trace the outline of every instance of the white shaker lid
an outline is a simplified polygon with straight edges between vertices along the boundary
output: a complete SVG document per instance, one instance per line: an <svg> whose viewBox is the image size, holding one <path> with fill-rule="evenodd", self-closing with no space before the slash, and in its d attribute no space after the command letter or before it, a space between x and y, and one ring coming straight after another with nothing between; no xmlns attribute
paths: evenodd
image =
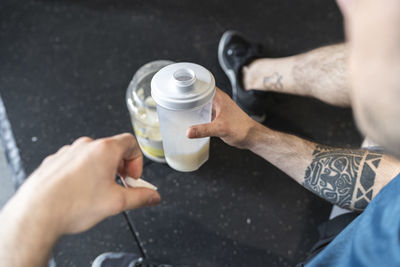
<svg viewBox="0 0 400 267"><path fill-rule="evenodd" d="M191 109L203 105L213 97L215 92L215 80L210 71L200 65L192 63L176 63L166 66L157 72L152 79L151 84L151 93L152 97L157 104L167 109L180 110Z"/></svg>

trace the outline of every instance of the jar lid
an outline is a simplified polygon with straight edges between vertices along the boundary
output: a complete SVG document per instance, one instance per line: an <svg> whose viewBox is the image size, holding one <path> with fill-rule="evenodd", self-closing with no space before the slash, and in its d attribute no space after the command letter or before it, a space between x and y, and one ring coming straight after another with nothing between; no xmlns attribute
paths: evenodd
<svg viewBox="0 0 400 267"><path fill-rule="evenodd" d="M152 79L151 84L151 94L155 102L159 105L167 109L180 110L191 109L203 105L213 97L215 92L215 79L209 70L197 64L183 62L185 63L177 63L166 66L157 72Z"/></svg>
<svg viewBox="0 0 400 267"><path fill-rule="evenodd" d="M164 67L170 64L173 64L174 62L167 60L157 60L148 63L140 67L135 73L127 89L126 96L126 101L129 111L135 110L135 106L144 108L155 109L155 104L151 96L151 85L150 87L151 80L155 73Z"/></svg>

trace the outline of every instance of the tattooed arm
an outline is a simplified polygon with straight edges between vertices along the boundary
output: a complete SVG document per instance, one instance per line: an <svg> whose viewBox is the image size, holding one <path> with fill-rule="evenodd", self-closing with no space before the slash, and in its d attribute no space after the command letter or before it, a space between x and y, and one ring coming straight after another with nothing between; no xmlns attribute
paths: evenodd
<svg viewBox="0 0 400 267"><path fill-rule="evenodd" d="M318 98L320 100L333 105L346 107L350 106L350 91L347 76L347 66L346 62L347 54L347 48L345 44L339 44L322 47L302 54L289 57L272 59L270 58L263 58L255 60L243 68L243 84L246 89L253 89L293 94Z"/></svg>
<svg viewBox="0 0 400 267"><path fill-rule="evenodd" d="M292 135L272 130L254 121L246 114L222 91L217 90L213 103L213 112L215 117L211 123L193 126L188 131L188 138L199 138L209 136L218 136L228 144L239 148L248 149L267 160L306 188L332 203L351 210L363 210L372 198L376 196L380 190L400 172L400 162L391 156L380 153L357 149L349 149L325 147Z"/></svg>
<svg viewBox="0 0 400 267"><path fill-rule="evenodd" d="M396 159L388 155L378 152L369 151L360 149L349 149L328 147L319 145L292 135L274 131L258 124L252 131L251 138L249 138L248 148L268 161L286 173L304 187L328 201L341 207L352 210L363 210L374 197L378 194L380 190L400 172L400 162Z"/></svg>

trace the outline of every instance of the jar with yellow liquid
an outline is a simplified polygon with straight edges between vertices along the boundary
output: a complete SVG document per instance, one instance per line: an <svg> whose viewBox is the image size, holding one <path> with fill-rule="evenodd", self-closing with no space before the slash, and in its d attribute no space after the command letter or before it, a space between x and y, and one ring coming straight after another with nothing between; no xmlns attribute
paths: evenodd
<svg viewBox="0 0 400 267"><path fill-rule="evenodd" d="M141 67L134 75L127 89L126 96L126 102L131 118L131 120L138 143L144 155L148 158L157 162L166 162L165 159L157 111L156 108L156 104L151 96L151 81L155 73L164 67L175 62L164 60L158 60L156 61L150 62Z"/></svg>

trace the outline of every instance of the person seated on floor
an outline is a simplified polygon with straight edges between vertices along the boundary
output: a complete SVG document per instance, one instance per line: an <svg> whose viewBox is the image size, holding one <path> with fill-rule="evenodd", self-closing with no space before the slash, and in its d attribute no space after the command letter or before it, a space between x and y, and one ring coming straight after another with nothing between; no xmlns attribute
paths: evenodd
<svg viewBox="0 0 400 267"><path fill-rule="evenodd" d="M389 266L400 265L400 258L398 237L400 233L400 162L396 157L400 157L400 129L395 120L400 113L397 103L400 99L400 34L396 29L400 19L400 2L389 1L384 4L374 1L338 1L344 15L349 43L327 46L299 55L279 59L262 58L260 46L249 42L237 32L228 31L221 38L218 53L219 62L231 82L233 98L242 110L223 91L217 91L213 104L214 118L211 123L191 127L188 131L189 138L217 136L230 145L250 150L279 168L304 187L330 202L343 208L363 213L334 238L319 241L311 252L310 258L298 265L317 266ZM313 97L330 104L345 107L352 107L358 124L362 131L374 141L366 140L363 146L368 149L349 149L329 147L270 129L257 122L265 119L260 91L271 91ZM385 153L375 142L384 145Z"/></svg>
<svg viewBox="0 0 400 267"><path fill-rule="evenodd" d="M388 266L400 264L400 245L398 241L400 221L400 194L399 161L394 157L379 151L336 148L319 145L291 135L274 131L258 123L241 110L226 94L218 89L213 103L214 119L210 124L194 126L188 130L188 137L218 136L228 144L252 151L272 163L311 191L332 202L348 209L364 211L307 264L311 266L324 265L357 266L361 265ZM139 178L142 168L142 157L136 141L130 133L97 140L82 138L45 159L2 210L0 216L0 255L2 266L40 266L46 264L52 247L62 235L84 231L106 217L121 211L158 203L161 198L155 190L141 188L124 188L114 182L115 173ZM350 94L348 98L360 127L366 134L395 156L400 156L400 127L395 123L400 113L398 106L400 86L400 34L396 27L400 22L400 2L393 0L384 3L376 1L342 0L340 4L345 17L348 39L345 61L350 62L350 70L344 70ZM324 83L313 82L321 76L295 76L297 63L286 65L292 76L285 76L278 67L268 76L262 78L263 84L275 84L278 89L289 88L288 78L300 77L295 83L310 88L325 90L328 85L341 79L321 79ZM235 63L247 46L242 47L243 38L231 33L232 39L237 39L239 51L229 46L235 42L226 37L221 55L232 62L225 69L239 87L242 67L249 62ZM243 88L252 88L251 68L251 64L243 69ZM329 64L313 68L313 63L308 65L304 62L308 67L305 72L335 69ZM233 86L233 97L242 105L239 94L247 95L245 91ZM330 103L335 97L327 97L323 94L302 92L307 95L316 96ZM322 48L296 58L314 56L328 48Z"/></svg>

